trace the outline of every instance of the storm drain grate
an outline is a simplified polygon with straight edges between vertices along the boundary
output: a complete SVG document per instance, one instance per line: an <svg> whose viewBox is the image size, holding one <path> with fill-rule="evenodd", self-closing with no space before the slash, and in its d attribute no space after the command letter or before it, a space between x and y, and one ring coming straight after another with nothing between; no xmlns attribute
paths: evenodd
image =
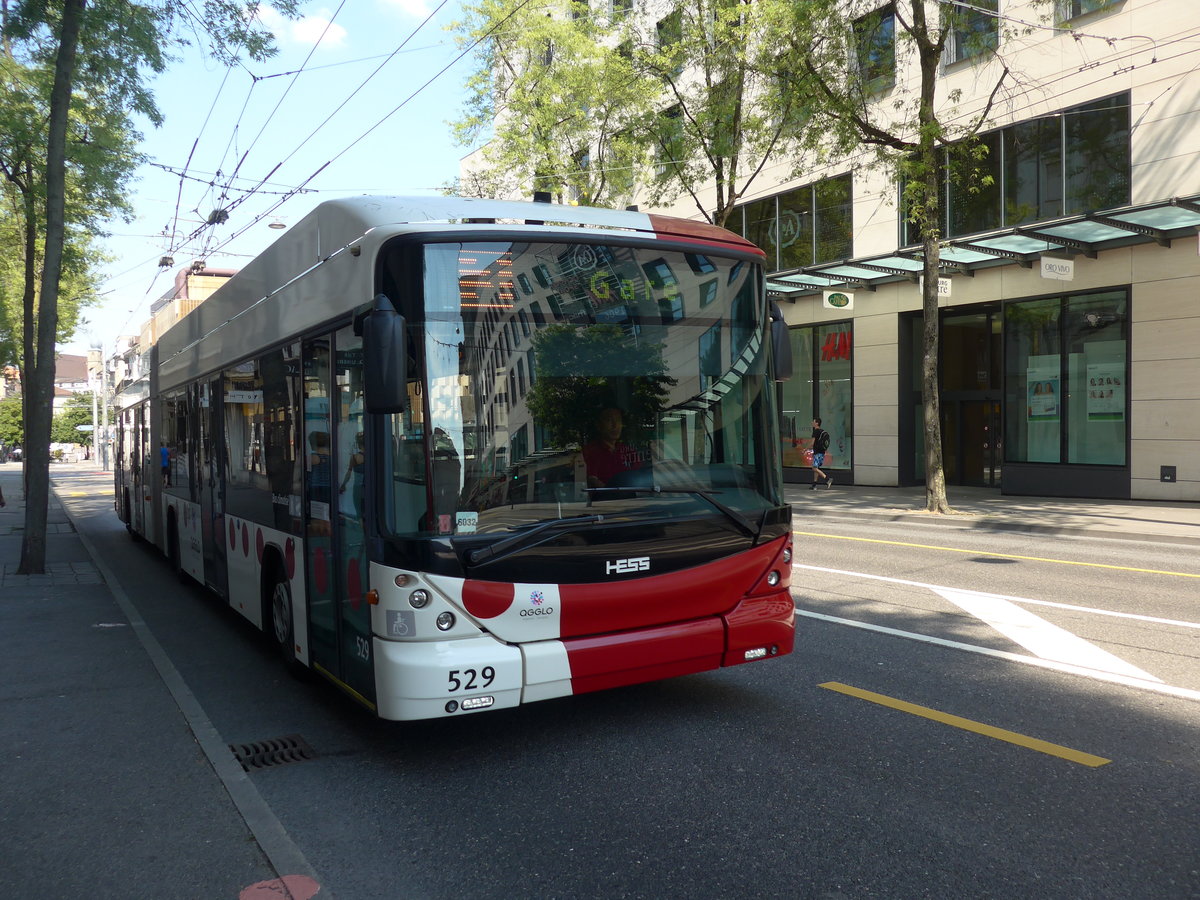
<svg viewBox="0 0 1200 900"><path fill-rule="evenodd" d="M230 744L229 748L245 771L249 772L312 759L317 755L300 735L293 734L279 738L244 744Z"/></svg>

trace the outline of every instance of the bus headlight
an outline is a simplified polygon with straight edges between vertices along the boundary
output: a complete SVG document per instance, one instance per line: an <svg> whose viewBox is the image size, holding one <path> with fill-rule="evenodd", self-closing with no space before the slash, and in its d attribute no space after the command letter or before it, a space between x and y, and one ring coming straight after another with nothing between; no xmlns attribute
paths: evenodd
<svg viewBox="0 0 1200 900"><path fill-rule="evenodd" d="M444 611L437 616L435 624L438 629L444 631L448 631L454 627L456 620L454 614L448 611Z"/></svg>
<svg viewBox="0 0 1200 900"><path fill-rule="evenodd" d="M409 601L411 606L416 609L421 609L427 606L430 601L430 596L427 590L421 589L411 592Z"/></svg>
<svg viewBox="0 0 1200 900"><path fill-rule="evenodd" d="M777 570L772 570L768 575L766 580L769 586L775 586L779 584L781 576Z"/></svg>

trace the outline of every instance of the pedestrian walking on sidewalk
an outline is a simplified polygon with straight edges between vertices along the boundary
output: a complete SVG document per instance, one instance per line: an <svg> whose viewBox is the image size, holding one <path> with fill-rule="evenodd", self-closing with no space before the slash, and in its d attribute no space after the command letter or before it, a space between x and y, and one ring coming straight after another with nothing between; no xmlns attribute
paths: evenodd
<svg viewBox="0 0 1200 900"><path fill-rule="evenodd" d="M831 487L833 483L832 476L823 472L821 468L824 464L825 454L829 447L831 440L829 433L821 427L822 421L820 417L815 417L812 421L812 443L811 450L813 481L809 490L815 489L822 479L827 489Z"/></svg>
<svg viewBox="0 0 1200 900"><path fill-rule="evenodd" d="M0 508L6 507L6 502L4 498L2 487L0 487Z"/></svg>

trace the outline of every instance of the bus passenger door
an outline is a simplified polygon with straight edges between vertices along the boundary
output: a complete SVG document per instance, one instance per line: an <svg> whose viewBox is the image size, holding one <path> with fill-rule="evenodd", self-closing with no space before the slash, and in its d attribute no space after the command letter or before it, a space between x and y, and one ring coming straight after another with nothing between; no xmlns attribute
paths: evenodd
<svg viewBox="0 0 1200 900"><path fill-rule="evenodd" d="M223 512L223 472L221 461L220 397L223 386L220 378L199 385L199 418L197 462L205 583L223 597L227 597L225 578L225 532Z"/></svg>
<svg viewBox="0 0 1200 900"><path fill-rule="evenodd" d="M364 517L366 460L362 392L362 341L347 328L333 334L304 342L304 433L306 485L305 528L307 591L310 623L310 654L315 664L369 702L374 700L373 664L369 606L366 602L367 570Z"/></svg>
<svg viewBox="0 0 1200 900"><path fill-rule="evenodd" d="M304 342L302 352L303 389L303 431L300 439L304 462L304 542L310 659L313 664L335 678L342 679L338 650L336 609L331 574L335 566L330 490L333 477L330 396L330 337L322 336Z"/></svg>
<svg viewBox="0 0 1200 900"><path fill-rule="evenodd" d="M338 568L340 650L343 663L343 680L358 693L370 700L374 700L373 655L370 608L366 600L368 573L366 541L366 453L363 387L363 357L362 340L345 327L335 335L334 393L337 476L333 491L336 502L337 535L340 564Z"/></svg>

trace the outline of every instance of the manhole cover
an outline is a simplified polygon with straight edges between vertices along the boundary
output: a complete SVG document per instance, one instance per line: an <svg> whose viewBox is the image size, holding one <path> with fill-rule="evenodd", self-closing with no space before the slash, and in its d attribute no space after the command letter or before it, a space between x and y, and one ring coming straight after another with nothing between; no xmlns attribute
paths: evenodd
<svg viewBox="0 0 1200 900"><path fill-rule="evenodd" d="M244 744L229 744L230 749L245 771L249 772L303 761L315 758L315 753L300 735L289 735L284 737Z"/></svg>

